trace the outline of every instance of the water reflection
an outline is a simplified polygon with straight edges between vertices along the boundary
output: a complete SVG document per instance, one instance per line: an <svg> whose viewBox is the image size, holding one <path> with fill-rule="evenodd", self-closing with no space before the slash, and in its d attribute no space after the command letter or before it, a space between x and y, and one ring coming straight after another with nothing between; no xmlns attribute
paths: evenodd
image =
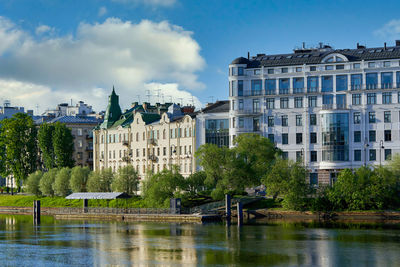
<svg viewBox="0 0 400 267"><path fill-rule="evenodd" d="M261 224L238 227L234 225L214 224L199 225L195 224L95 222L81 221L56 221L49 217L43 217L41 226L33 226L31 216L10 216L0 215L0 259L8 265L23 265L79 266L90 265L103 266L107 265L162 266L207 266L224 265L247 266L357 266L361 265L396 266L400 259L400 225L368 224L331 224L295 222L265 222Z"/></svg>

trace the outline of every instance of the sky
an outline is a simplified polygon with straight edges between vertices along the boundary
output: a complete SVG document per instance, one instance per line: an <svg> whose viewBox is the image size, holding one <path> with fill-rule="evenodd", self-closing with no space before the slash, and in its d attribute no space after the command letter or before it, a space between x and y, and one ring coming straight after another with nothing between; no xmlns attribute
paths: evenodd
<svg viewBox="0 0 400 267"><path fill-rule="evenodd" d="M400 37L400 1L341 1L327 1L248 0L244 1L226 0L22 0L0 0L0 101L10 100L12 105L25 107L40 113L63 102L74 103L81 100L93 106L96 111L105 110L108 96L114 85L123 109L128 108L134 101L167 102L172 101L203 107L207 102L228 99L228 65L234 58L261 53L270 54L289 53L304 42L309 46L316 46L320 41L336 48L355 48L356 42L371 47L383 46L384 41L391 45Z"/></svg>

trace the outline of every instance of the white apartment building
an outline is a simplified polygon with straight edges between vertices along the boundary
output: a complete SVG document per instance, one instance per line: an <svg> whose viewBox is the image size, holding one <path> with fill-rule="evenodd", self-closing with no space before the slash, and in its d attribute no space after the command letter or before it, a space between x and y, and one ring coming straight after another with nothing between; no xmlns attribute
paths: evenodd
<svg viewBox="0 0 400 267"><path fill-rule="evenodd" d="M395 46L387 46L375 48L368 48L357 44L356 49L334 49L326 45L310 49L304 48L296 50L292 53L271 55L261 54L246 58L241 57L236 59L229 65L230 141L242 133L258 133L268 138L282 150L284 156L293 160L301 160L310 171L310 184L330 184L334 182L338 171L344 168L355 168L365 165L374 165L385 164L392 155L400 152L400 41L396 41Z"/></svg>
<svg viewBox="0 0 400 267"><path fill-rule="evenodd" d="M141 178L145 178L148 171L157 173L165 169L169 169L174 165L178 166L182 175L186 177L195 171L197 162L193 159L196 146L196 127L195 118L191 115L183 114L179 105L172 104L170 103L165 105L169 107L165 110L163 105L159 104L159 113L155 112L156 108L147 103L142 106L136 103L132 108L122 113L119 104L118 98L114 90L109 98L109 103L106 112L104 122L93 130L94 140L94 170L100 170L106 168L110 168L115 172L119 168L130 164L135 167Z"/></svg>

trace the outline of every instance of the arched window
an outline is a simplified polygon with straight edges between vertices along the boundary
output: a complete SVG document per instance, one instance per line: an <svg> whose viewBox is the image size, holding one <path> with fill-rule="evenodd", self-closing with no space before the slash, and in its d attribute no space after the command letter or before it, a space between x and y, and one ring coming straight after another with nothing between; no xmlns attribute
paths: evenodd
<svg viewBox="0 0 400 267"><path fill-rule="evenodd" d="M139 133L137 131L136 136L136 140L138 143L139 139Z"/></svg>
<svg viewBox="0 0 400 267"><path fill-rule="evenodd" d="M164 128L163 133L163 139L166 139L166 130Z"/></svg>

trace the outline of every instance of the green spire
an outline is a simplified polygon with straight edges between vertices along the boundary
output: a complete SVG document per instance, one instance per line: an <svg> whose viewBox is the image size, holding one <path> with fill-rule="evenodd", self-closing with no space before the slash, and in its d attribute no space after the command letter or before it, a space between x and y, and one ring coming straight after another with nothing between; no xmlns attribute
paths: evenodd
<svg viewBox="0 0 400 267"><path fill-rule="evenodd" d="M106 129L112 126L120 117L122 113L121 114L121 109L119 105L119 96L115 93L115 89L113 85L113 89L111 95L110 94L106 113L104 118L104 122L101 124L101 128L105 128Z"/></svg>

